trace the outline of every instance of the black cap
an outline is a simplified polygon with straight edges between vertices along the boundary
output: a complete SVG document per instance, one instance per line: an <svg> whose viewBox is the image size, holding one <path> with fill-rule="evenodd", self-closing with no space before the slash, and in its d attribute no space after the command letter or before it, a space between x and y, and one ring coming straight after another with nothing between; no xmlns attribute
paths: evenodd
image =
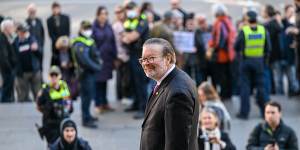
<svg viewBox="0 0 300 150"><path fill-rule="evenodd" d="M29 30L29 26L25 23L22 23L17 26L17 31L25 32Z"/></svg>
<svg viewBox="0 0 300 150"><path fill-rule="evenodd" d="M70 127L74 128L76 132L76 136L77 134L77 127L75 122L69 118L67 118L63 120L60 125L60 133L63 138L63 132L65 128Z"/></svg>
<svg viewBox="0 0 300 150"><path fill-rule="evenodd" d="M126 6L126 9L133 9L138 6L137 5L135 2L134 2L133 1L129 2Z"/></svg>
<svg viewBox="0 0 300 150"><path fill-rule="evenodd" d="M251 10L246 13L246 14L248 17L250 22L255 22L257 18L257 13L254 11Z"/></svg>

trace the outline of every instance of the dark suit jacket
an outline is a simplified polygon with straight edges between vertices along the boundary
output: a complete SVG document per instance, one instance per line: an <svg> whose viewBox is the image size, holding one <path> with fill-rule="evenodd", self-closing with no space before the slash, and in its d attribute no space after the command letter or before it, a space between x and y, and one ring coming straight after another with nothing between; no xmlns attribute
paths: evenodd
<svg viewBox="0 0 300 150"><path fill-rule="evenodd" d="M185 73L179 69L175 68L162 82L157 92L150 97L146 108L145 117L142 127L142 130L140 150L198 150L197 139L197 131L199 110L199 106L196 87L194 81Z"/></svg>
<svg viewBox="0 0 300 150"><path fill-rule="evenodd" d="M69 36L70 34L70 20L68 16L60 13L59 18L60 25L58 26L55 25L55 17L53 15L48 18L47 20L48 32L50 37L53 43L54 41L54 44L59 37L64 35Z"/></svg>

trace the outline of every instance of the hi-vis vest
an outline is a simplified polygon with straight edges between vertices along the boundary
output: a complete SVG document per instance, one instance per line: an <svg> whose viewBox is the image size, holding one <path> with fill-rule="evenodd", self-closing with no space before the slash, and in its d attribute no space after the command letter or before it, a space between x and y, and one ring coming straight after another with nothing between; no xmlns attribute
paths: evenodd
<svg viewBox="0 0 300 150"><path fill-rule="evenodd" d="M72 44L77 43L75 42L80 42L86 45L87 46L92 46L94 44L94 40L90 38L87 38L80 36L78 37L77 37L72 40Z"/></svg>
<svg viewBox="0 0 300 150"><path fill-rule="evenodd" d="M244 26L242 30L243 30L245 39L245 45L244 56L247 57L263 57L264 53L265 39L266 39L265 34L266 36L266 31L264 27L260 25L257 25L257 30L255 31L251 30L250 26Z"/></svg>
<svg viewBox="0 0 300 150"><path fill-rule="evenodd" d="M140 14L142 15L138 18L132 19L126 19L123 25L125 30L129 30L131 31L136 29L139 23L140 18L142 20L146 20L147 18L145 14Z"/></svg>
<svg viewBox="0 0 300 150"><path fill-rule="evenodd" d="M70 92L68 86L66 82L62 80L59 80L59 89L57 90L52 87L52 85L46 84L44 84L42 85L43 89L50 87L49 88L49 94L52 101L57 101L61 100L65 98L69 98L70 96Z"/></svg>

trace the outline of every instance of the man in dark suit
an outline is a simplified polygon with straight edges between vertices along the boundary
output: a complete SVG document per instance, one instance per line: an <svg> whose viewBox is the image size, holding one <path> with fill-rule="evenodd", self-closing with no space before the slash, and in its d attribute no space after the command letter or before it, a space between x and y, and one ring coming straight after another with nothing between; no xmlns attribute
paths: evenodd
<svg viewBox="0 0 300 150"><path fill-rule="evenodd" d="M176 58L175 57L175 52L169 42L160 38L153 38L148 40L144 43L142 56L139 60L145 72L146 76L156 81L156 85L148 101L146 108L144 121L142 125L142 130L140 150L198 150L197 138L199 107L197 92L194 81L185 73L181 70L175 67Z"/></svg>
<svg viewBox="0 0 300 150"><path fill-rule="evenodd" d="M68 16L63 14L61 14L61 8L59 3L55 2L52 5L52 16L50 16L47 20L48 32L50 37L52 41L52 54L51 65L55 65L60 66L59 62L59 51L55 48L55 44L57 40L60 36L70 36L70 20Z"/></svg>

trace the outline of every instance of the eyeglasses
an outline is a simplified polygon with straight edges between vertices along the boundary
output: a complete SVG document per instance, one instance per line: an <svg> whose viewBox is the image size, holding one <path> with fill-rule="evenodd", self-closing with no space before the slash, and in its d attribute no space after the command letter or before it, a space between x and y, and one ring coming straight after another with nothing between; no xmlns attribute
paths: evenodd
<svg viewBox="0 0 300 150"><path fill-rule="evenodd" d="M153 57L143 58L138 59L139 63L142 64L146 62L149 63L153 63L155 58L159 58L160 57L155 57L151 56Z"/></svg>

